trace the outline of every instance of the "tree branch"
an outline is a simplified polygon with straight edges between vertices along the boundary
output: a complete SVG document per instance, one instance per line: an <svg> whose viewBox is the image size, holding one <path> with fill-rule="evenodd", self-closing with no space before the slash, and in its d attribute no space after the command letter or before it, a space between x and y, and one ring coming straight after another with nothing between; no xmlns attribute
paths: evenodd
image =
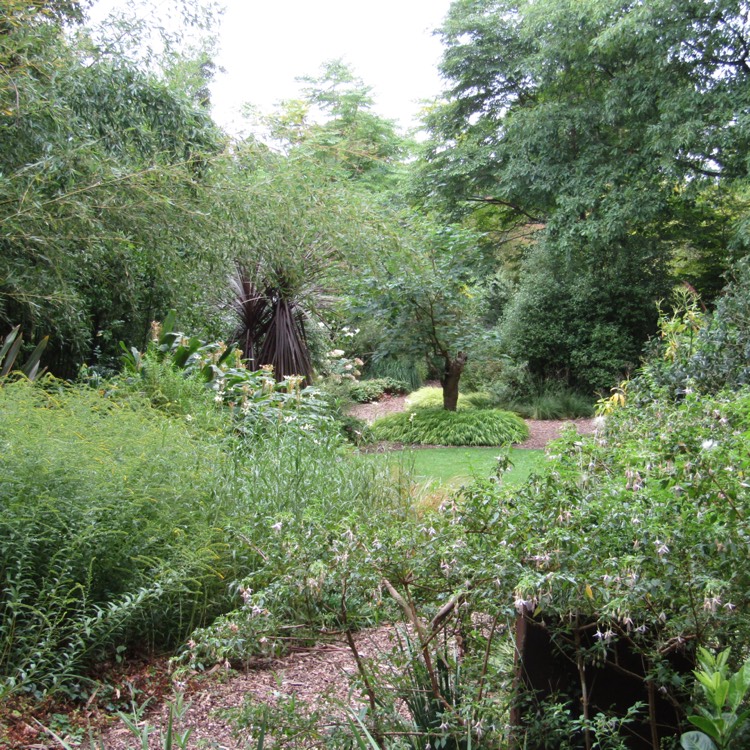
<svg viewBox="0 0 750 750"><path fill-rule="evenodd" d="M532 221L542 223L543 219L535 216L514 203L490 196L481 197L477 196L475 197L469 197L465 199L468 202L477 202L492 205L500 205L510 208L517 213L524 215Z"/></svg>

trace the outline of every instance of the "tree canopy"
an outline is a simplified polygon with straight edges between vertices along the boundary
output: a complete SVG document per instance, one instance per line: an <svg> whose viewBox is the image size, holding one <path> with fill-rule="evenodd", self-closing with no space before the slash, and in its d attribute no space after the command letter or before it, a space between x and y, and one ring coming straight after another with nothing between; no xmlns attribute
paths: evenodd
<svg viewBox="0 0 750 750"><path fill-rule="evenodd" d="M183 296L199 304L216 269L219 252L206 228L205 190L208 162L223 150L221 135L207 114L186 93L168 85L165 79L93 44L85 34L67 35L57 15L40 4L38 12L5 13L6 32L0 35L0 56L3 60L0 102L0 320L6 325L21 324L30 338L51 335L52 366L59 372L70 375L76 363L93 358L96 349L113 351L119 337L144 344L150 321L163 315Z"/></svg>
<svg viewBox="0 0 750 750"><path fill-rule="evenodd" d="M746 225L738 220L746 209L749 74L747 55L750 32L747 4L733 1L632 3L621 0L540 0L456 0L441 31L445 49L441 70L449 84L443 100L433 107L427 120L431 133L420 168L419 195L461 217L478 204L494 206L507 225L536 225L541 229L522 273L521 291L513 315L528 322L541 307L548 318L558 299L569 300L588 284L587 314L565 322L578 330L608 329L616 339L630 340L618 362L611 362L597 375L576 366L577 352L556 335L557 343L539 351L540 373L563 369L580 385L601 385L626 366L654 326L653 302L668 290L670 261L682 277L710 295L717 292L731 257L747 250ZM521 347L529 326L509 325L513 347ZM617 301L618 313L608 304L589 313L599 292ZM535 269L551 268L555 283L545 291ZM611 288L613 274L628 284L633 294Z"/></svg>

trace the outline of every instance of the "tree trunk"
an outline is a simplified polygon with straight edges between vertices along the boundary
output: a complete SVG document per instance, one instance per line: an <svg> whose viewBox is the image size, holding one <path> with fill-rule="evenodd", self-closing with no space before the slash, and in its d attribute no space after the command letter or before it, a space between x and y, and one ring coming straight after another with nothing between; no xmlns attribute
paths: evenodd
<svg viewBox="0 0 750 750"><path fill-rule="evenodd" d="M463 352L459 352L455 359L445 358L445 368L441 383L443 390L443 409L456 412L459 392L459 381L468 357Z"/></svg>

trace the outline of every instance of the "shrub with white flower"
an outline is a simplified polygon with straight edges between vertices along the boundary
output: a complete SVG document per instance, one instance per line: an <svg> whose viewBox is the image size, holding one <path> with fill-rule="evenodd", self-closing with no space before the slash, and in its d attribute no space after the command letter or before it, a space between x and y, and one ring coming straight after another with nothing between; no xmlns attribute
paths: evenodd
<svg viewBox="0 0 750 750"><path fill-rule="evenodd" d="M324 368L325 373L334 382L339 383L345 380L354 382L362 375L359 369L364 363L359 357L347 357L344 350L340 349L333 349L327 353Z"/></svg>

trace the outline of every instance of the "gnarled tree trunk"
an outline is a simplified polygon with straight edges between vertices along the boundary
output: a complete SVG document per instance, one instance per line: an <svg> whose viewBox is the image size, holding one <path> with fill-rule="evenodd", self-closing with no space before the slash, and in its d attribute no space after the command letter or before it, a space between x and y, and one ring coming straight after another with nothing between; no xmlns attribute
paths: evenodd
<svg viewBox="0 0 750 750"><path fill-rule="evenodd" d="M459 352L455 358L445 357L445 367L441 383L443 391L443 406L445 410L456 411L459 392L459 381L468 357L464 352Z"/></svg>

